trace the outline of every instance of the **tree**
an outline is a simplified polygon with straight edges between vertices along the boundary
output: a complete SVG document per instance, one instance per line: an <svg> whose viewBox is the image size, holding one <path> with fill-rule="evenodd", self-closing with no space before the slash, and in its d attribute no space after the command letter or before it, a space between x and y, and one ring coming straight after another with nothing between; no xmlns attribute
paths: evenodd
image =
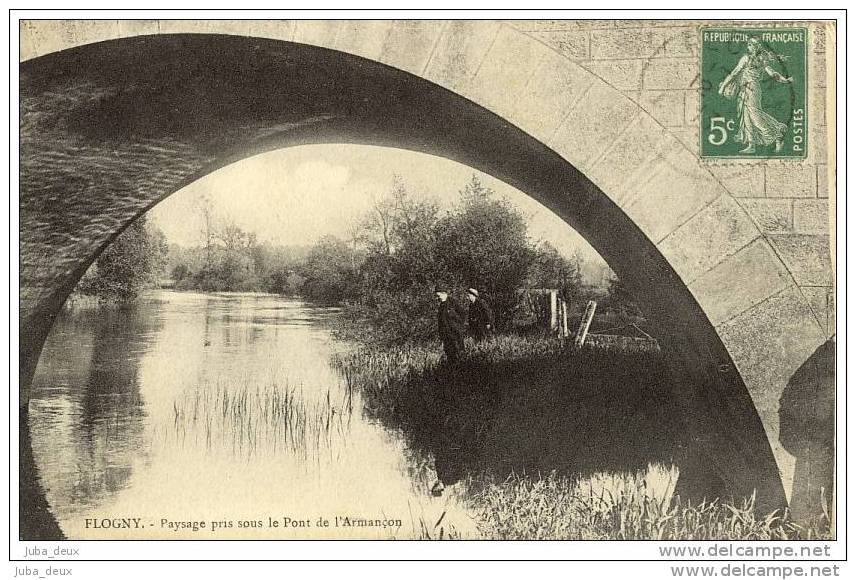
<svg viewBox="0 0 856 580"><path fill-rule="evenodd" d="M202 195L197 199L197 204L200 212L201 222L202 223L201 234L205 251L205 270L210 270L213 266L213 256L214 244L216 236L215 225L216 218L213 203L209 195Z"/></svg>
<svg viewBox="0 0 856 580"><path fill-rule="evenodd" d="M538 288L553 288L558 289L560 297L569 303L576 297L582 295L582 279L579 256L575 256L571 259L561 255L555 247L546 241L536 249L534 258L529 278L529 285Z"/></svg>
<svg viewBox="0 0 856 580"><path fill-rule="evenodd" d="M512 318L517 301L518 289L524 285L535 255L527 238L527 227L524 217L505 200L497 197L492 190L483 186L475 175L460 193L461 203L458 211L447 215L438 222L435 233L436 239L436 253L455 282L464 287L472 287L484 292L494 307L497 326L501 328L508 325Z"/></svg>
<svg viewBox="0 0 856 580"><path fill-rule="evenodd" d="M163 234L155 228L148 226L145 215L131 224L96 260L94 270L88 275L79 288L83 293L95 295L101 300L108 301L127 302L133 300L144 287L153 285L161 274L166 258L167 248Z"/></svg>
<svg viewBox="0 0 856 580"><path fill-rule="evenodd" d="M351 250L345 242L333 236L325 236L318 241L310 251L302 272L304 280L301 290L302 295L309 300L323 304L336 304L357 296L357 274L352 267Z"/></svg>
<svg viewBox="0 0 856 580"><path fill-rule="evenodd" d="M435 227L437 222L438 206L431 200L415 200L401 178L395 175L391 188L385 195L376 199L371 210L362 221L359 230L351 232L352 240L364 246L361 252L355 252L355 262L358 266L358 293L345 305L349 318L345 333L349 335L360 334L359 329L367 329L371 340L396 341L430 337L434 332L436 308L432 291L433 285L446 277L435 250Z"/></svg>
<svg viewBox="0 0 856 580"><path fill-rule="evenodd" d="M610 278L607 292L607 296L603 303L605 307L613 310L619 315L623 317L641 317L642 313L633 296L618 277L614 276Z"/></svg>

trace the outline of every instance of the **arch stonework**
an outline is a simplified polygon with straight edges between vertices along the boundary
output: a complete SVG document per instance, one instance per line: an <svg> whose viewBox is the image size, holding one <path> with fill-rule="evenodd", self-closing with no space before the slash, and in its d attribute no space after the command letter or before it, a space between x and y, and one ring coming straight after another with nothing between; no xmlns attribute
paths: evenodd
<svg viewBox="0 0 856 580"><path fill-rule="evenodd" d="M79 46L78 62L87 65L84 44L126 38L143 48L159 35L188 33L237 35L249 47L259 38L329 49L367 59L348 61L351 66L377 62L428 82L495 114L512 131L521 131L587 177L645 236L652 257L667 263L672 277L689 291L728 353L723 359L711 348L710 363L726 374L732 360L764 430L783 489L792 492L795 458L780 442L779 402L789 380L834 332L830 300L833 275L828 230L825 110L821 89L810 92L810 108L816 121L809 159L802 163L758 162L749 165L709 166L698 160L694 112L697 107L697 24L682 22L669 27L643 23L588 22L386 21L31 21L21 23L22 96L21 235L22 404L42 343L60 305L92 259L133 217L200 175L240 157L269 148L286 131L291 145L314 141L310 134L332 122L324 113L297 121L273 116L265 122L235 127L235 135L205 135L204 145L190 139L144 136L134 142L105 140L120 164L105 160L103 151L90 155L75 137L121 125L121 118L99 127L80 126L80 119L62 117L70 101L121 99L121 87L104 88L80 79L57 87L38 75L43 62L50 71L62 60L54 53ZM595 219L578 228L611 263L631 245L603 252L611 223ZM692 395L713 400L735 419L729 428L748 425L740 410L739 392ZM809 24L814 42L811 70L825 71L825 55L833 41L823 28ZM46 216L67 201L63 196L74 196L87 206L81 215L57 221ZM240 133L252 136L255 144L238 152L222 143ZM69 172L46 175L46 167L73 163L78 182L68 184ZM562 215L562 200L545 194L539 199ZM61 136L54 147L45 144L44 126ZM747 452L747 464L764 457L764 450ZM636 289L643 290L646 274L637 276ZM283 43L283 55L298 45ZM231 58L226 51L210 58ZM659 291L651 274L651 292ZM46 125L52 110L60 113ZM283 90L272 78L271 89Z"/></svg>

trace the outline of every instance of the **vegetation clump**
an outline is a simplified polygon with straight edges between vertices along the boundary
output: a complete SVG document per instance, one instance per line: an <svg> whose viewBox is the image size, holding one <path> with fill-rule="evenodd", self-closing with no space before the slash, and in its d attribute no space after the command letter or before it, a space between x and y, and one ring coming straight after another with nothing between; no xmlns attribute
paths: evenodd
<svg viewBox="0 0 856 580"><path fill-rule="evenodd" d="M686 445L682 435L688 431L667 391L671 386L668 369L661 352L609 351L596 348L574 349L570 341L547 337L504 335L479 343L468 343L466 357L457 366L443 363L438 345L408 344L392 347L366 347L336 356L334 362L350 388L360 390L367 415L402 433L411 447L433 458L437 477L448 487L460 482L459 494L472 513L478 529L476 537L496 539L682 539L814 539L831 537L828 517L800 526L785 513L758 514L752 498L680 497L676 484ZM423 537L453 537L462 537L451 520L438 526L422 525Z"/></svg>

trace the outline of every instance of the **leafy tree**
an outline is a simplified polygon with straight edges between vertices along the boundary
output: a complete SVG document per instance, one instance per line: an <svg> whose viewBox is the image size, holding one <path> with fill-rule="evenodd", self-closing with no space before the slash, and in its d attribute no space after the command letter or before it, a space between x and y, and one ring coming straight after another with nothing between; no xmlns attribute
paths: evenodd
<svg viewBox="0 0 856 580"><path fill-rule="evenodd" d="M386 194L375 201L371 210L351 233L352 242L361 246L363 251L354 253L359 275L357 295L346 305L349 320L343 331L346 335L384 341L397 341L429 337L434 333L436 307L432 290L435 283L444 280L443 265L436 257L434 228L437 222L438 207L433 201L413 199L401 178L395 175L391 189ZM370 329L364 334L360 329Z"/></svg>
<svg viewBox="0 0 856 580"><path fill-rule="evenodd" d="M301 274L305 278L301 290L302 295L309 300L324 304L335 304L353 298L357 295L357 273L353 270L351 250L345 242L333 236L324 236L311 248Z"/></svg>
<svg viewBox="0 0 856 580"><path fill-rule="evenodd" d="M527 227L524 217L505 200L497 197L492 190L483 186L475 174L464 189L460 191L461 203L459 210L446 216L437 223L435 234L437 255L457 283L464 287L473 287L485 292L494 307L497 325L500 329L508 324L513 316L517 300L518 289L524 285L535 256L527 237Z"/></svg>
<svg viewBox="0 0 856 580"><path fill-rule="evenodd" d="M604 301L604 307L611 309L617 314L623 317L629 317L634 318L642 316L641 310L636 303L635 299L620 279L616 277L612 277L609 282L606 299Z"/></svg>
<svg viewBox="0 0 856 580"><path fill-rule="evenodd" d="M97 296L100 300L109 301L125 302L133 300L144 287L154 285L161 274L165 263L166 245L163 234L148 225L144 216L131 224L98 258L78 288L83 293Z"/></svg>
<svg viewBox="0 0 856 580"><path fill-rule="evenodd" d="M182 262L177 264L173 267L171 271L171 275L176 284L177 285L186 279L190 277L192 273L190 268L187 263Z"/></svg>
<svg viewBox="0 0 856 580"><path fill-rule="evenodd" d="M554 288L558 289L560 297L569 302L583 293L583 287L579 256L570 259L560 254L556 248L546 241L536 249L534 258L529 277L529 286L541 288Z"/></svg>

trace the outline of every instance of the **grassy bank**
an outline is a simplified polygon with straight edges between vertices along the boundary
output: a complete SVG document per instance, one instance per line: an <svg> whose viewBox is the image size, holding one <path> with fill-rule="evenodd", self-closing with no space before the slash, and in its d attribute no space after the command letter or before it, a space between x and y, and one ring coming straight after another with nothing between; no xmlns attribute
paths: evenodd
<svg viewBox="0 0 856 580"><path fill-rule="evenodd" d="M475 514L479 533L483 538L500 539L631 540L798 540L831 539L828 520L799 524L789 520L786 513L757 514L751 497L738 502L717 499L688 503L673 494L678 469L652 465L647 472L620 475L594 474L586 478L578 479L553 473L545 477L510 476L505 482L484 485L468 500Z"/></svg>
<svg viewBox="0 0 856 580"><path fill-rule="evenodd" d="M433 457L437 476L448 486L452 483L475 517L479 537L505 539L785 539L829 537L826 521L800 527L781 513L757 515L751 498L725 501L716 498L683 500L675 492L683 449L681 415L671 402L669 373L660 353L588 349L576 352L570 344L556 339L504 336L468 346L466 359L456 366L443 363L439 344L360 349L337 357L334 362L351 389L360 389L368 416L402 432L410 446ZM424 537L457 537L454 522L446 521L424 529Z"/></svg>
<svg viewBox="0 0 856 580"><path fill-rule="evenodd" d="M473 471L492 473L503 479L508 473L545 474L555 471L585 475L598 472L634 473L654 462L672 464L681 450L679 414L672 409L666 389L666 370L659 353L574 351L572 345L558 340L502 336L477 344L469 344L466 360L455 366L441 363L439 345L411 345L386 348L365 348L340 356L334 361L351 389L360 389L367 415L401 431L412 446L432 453L443 482L455 482Z"/></svg>

